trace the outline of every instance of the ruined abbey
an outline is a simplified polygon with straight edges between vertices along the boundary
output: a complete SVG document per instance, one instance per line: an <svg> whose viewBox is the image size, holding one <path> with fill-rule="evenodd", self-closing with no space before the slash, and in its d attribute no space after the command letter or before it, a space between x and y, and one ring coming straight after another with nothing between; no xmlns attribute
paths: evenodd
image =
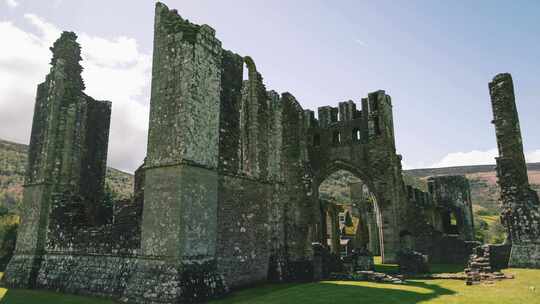
<svg viewBox="0 0 540 304"><path fill-rule="evenodd" d="M428 179L428 192L405 185L402 175L401 156L396 153L391 97L381 89L356 102L350 100L318 108L318 114L303 108L291 93L278 93L266 88L253 59L223 49L212 28L191 23L159 2L156 6L149 129L146 159L136 172L133 199L107 204L103 196L111 106L110 101L99 101L85 95L79 44L74 33L65 31L52 47L51 69L44 82L38 85L24 193L24 213L14 255L7 268L3 283L11 287L38 288L115 298L128 303L180 303L200 301L226 293L230 289L267 281L310 281L327 276L331 257L340 255L336 245L335 210L319 199L319 185L337 170L347 170L363 182L350 188L358 207L352 212L370 231L358 237L354 246L378 251L385 262L396 262L403 251L415 251L427 256L431 261L465 263L475 246L471 199L468 181L464 176L439 176ZM491 85L500 153L498 165L505 206L504 218L517 249L512 257L516 262L539 253L538 198L529 190L522 150L515 151L521 143L518 124L507 124L518 112L499 108L512 107L514 94L509 95L510 78L501 75ZM245 68L249 79L242 80Z"/></svg>

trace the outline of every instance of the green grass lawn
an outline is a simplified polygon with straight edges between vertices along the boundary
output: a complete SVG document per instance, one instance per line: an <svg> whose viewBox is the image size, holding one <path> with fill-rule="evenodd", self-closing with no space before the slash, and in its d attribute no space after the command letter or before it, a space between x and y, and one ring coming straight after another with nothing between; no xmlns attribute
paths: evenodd
<svg viewBox="0 0 540 304"><path fill-rule="evenodd" d="M532 304L540 304L540 270L514 269L506 269L505 273L515 274L516 279L504 280L491 285L484 285L466 286L463 280L407 280L405 284L388 284L365 282L326 281L301 284L270 284L234 292L224 298L210 302L212 304L225 304L229 303L248 304L288 304L307 303L311 304L324 303L356 304L361 303L388 303L411 304L415 303L430 304L478 303L485 304L519 304L523 303ZM68 304L113 304L113 301L87 297L81 297L42 291L12 290L0 289L0 295L1 303L12 304L47 304L51 303ZM463 267L455 265L432 265L432 272L460 272ZM390 264L382 265L378 259L376 269L392 272L397 271L397 266Z"/></svg>

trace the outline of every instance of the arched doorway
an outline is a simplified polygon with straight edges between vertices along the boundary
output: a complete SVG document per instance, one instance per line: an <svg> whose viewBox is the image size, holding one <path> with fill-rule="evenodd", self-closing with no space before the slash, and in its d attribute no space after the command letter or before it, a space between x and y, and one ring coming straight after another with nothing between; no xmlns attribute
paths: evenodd
<svg viewBox="0 0 540 304"><path fill-rule="evenodd" d="M376 192L372 190L374 186L369 178L353 167L343 163L335 163L328 167L323 175L314 181L314 191L318 199L319 219L314 222L312 241L327 245L331 252L344 256L350 253L352 249L364 248L369 250L372 254L384 256L386 244L384 231L391 231L391 227L385 228L384 216L380 207ZM385 225L389 225L388 220Z"/></svg>

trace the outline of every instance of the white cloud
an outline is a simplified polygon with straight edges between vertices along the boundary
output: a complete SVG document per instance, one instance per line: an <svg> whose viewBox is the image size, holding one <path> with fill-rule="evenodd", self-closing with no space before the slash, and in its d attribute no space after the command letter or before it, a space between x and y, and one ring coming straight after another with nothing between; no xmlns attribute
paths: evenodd
<svg viewBox="0 0 540 304"><path fill-rule="evenodd" d="M367 46L367 43L366 42L359 39L355 39L354 41L355 43L360 45L363 46Z"/></svg>
<svg viewBox="0 0 540 304"><path fill-rule="evenodd" d="M540 162L540 149L535 150L531 151L525 153L525 157L527 162L531 163Z"/></svg>
<svg viewBox="0 0 540 304"><path fill-rule="evenodd" d="M445 156L438 162L432 165L431 167L446 167L459 166L478 165L495 164L495 158L498 154L498 149L491 149L486 151L481 151L475 150L468 152L460 152L450 153Z"/></svg>
<svg viewBox="0 0 540 304"><path fill-rule="evenodd" d="M485 151L481 151L475 150L468 152L461 152L449 153L438 162L430 166L431 168L448 167L461 166L480 165L495 164L495 159L498 155L498 150L496 148ZM525 152L526 162L540 162L540 149L536 150Z"/></svg>
<svg viewBox="0 0 540 304"><path fill-rule="evenodd" d="M108 39L84 33L78 33L82 54L83 77L85 81L87 94L97 99L112 101L112 110L111 133L109 143L109 164L114 167L131 171L141 163L146 151L146 137L148 124L149 100L148 95L151 77L151 55L141 52L135 39L121 36L113 39ZM0 22L0 36L11 42L3 47L0 53L0 138L28 143L36 89L37 84L43 81L50 68L49 64L51 55L49 48L60 35L60 30L54 25L33 14L26 14L25 19L36 29L36 33L26 32L10 22Z"/></svg>
<svg viewBox="0 0 540 304"><path fill-rule="evenodd" d="M20 4L15 0L5 0L6 5L12 8L14 8L18 6Z"/></svg>

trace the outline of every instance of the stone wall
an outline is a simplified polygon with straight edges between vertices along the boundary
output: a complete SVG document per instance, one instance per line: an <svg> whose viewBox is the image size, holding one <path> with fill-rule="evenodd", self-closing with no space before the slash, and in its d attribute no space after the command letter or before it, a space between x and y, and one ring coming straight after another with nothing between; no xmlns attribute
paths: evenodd
<svg viewBox="0 0 540 304"><path fill-rule="evenodd" d="M156 3L148 144L146 161L136 172L134 198L111 204L103 198L103 176L107 152L110 103L97 101L85 95L80 66L80 48L73 33L64 33L54 46L51 72L38 88L24 198L25 209L15 256L8 266L4 282L9 286L46 288L72 293L89 294L118 298L129 303L179 303L201 301L221 295L230 289L268 280L287 281L308 281L329 270L321 261L338 261L335 256L315 256L312 243L323 239L323 223L318 193L319 184L335 170L348 170L367 183L377 202L380 243L384 262L393 262L400 247L400 225L406 225L403 215L410 206L401 173L401 156L396 154L391 99L384 91L373 92L361 101L361 111L352 100L339 103L338 107L320 107L318 120L313 111L304 109L292 94L268 91L253 59L223 49L212 27L190 23L161 3ZM248 80L242 80L243 68L247 68Z"/></svg>
<svg viewBox="0 0 540 304"><path fill-rule="evenodd" d="M72 238L73 230L110 223L112 218L112 210L106 208L103 200L105 171L111 106L110 102L95 100L83 93L84 83L80 75L82 70L80 63L80 47L76 40L76 35L71 32L64 32L51 49L53 56L51 63L52 67L44 82L38 86L29 153L29 164L25 179L22 221L16 246L15 255L22 256L14 260L33 259L26 265L34 265L32 269L12 271L9 265L5 280L9 284L20 281L18 276L31 279L25 286L32 286L36 273L34 268L39 267L44 251L55 246L65 238Z"/></svg>
<svg viewBox="0 0 540 304"><path fill-rule="evenodd" d="M517 267L540 267L540 201L537 194L529 185L521 134L512 78L510 74L497 74L489 85L497 142L500 156L496 158L498 183L501 189L501 202L503 210L501 214L502 223L508 229L509 241L513 243L510 258L510 266Z"/></svg>
<svg viewBox="0 0 540 304"><path fill-rule="evenodd" d="M442 176L430 177L428 180L428 188L432 198L436 206L440 210L443 232L449 234L457 234L462 239L466 241L470 241L474 240L474 222L473 218L472 205L469 182L465 176L454 175ZM449 231L452 229L450 221L451 214L453 214L456 220L455 231Z"/></svg>
<svg viewBox="0 0 540 304"><path fill-rule="evenodd" d="M463 176L437 176L428 178L428 193L410 186L406 186L409 204L404 214L405 224L401 226L402 230L400 236L409 235L413 240L413 249L429 256L430 262L439 263L450 263L465 264L474 247L480 244L474 241L474 232L472 206L470 195L470 187L467 179ZM449 213L455 213L456 225L451 225Z"/></svg>
<svg viewBox="0 0 540 304"><path fill-rule="evenodd" d="M224 276L228 284L231 288L253 284L266 281L271 251L270 224L270 204L275 187L271 184L264 184L247 178L223 176L220 180L220 196L218 214L218 223L219 229L217 241L217 251L218 269Z"/></svg>

